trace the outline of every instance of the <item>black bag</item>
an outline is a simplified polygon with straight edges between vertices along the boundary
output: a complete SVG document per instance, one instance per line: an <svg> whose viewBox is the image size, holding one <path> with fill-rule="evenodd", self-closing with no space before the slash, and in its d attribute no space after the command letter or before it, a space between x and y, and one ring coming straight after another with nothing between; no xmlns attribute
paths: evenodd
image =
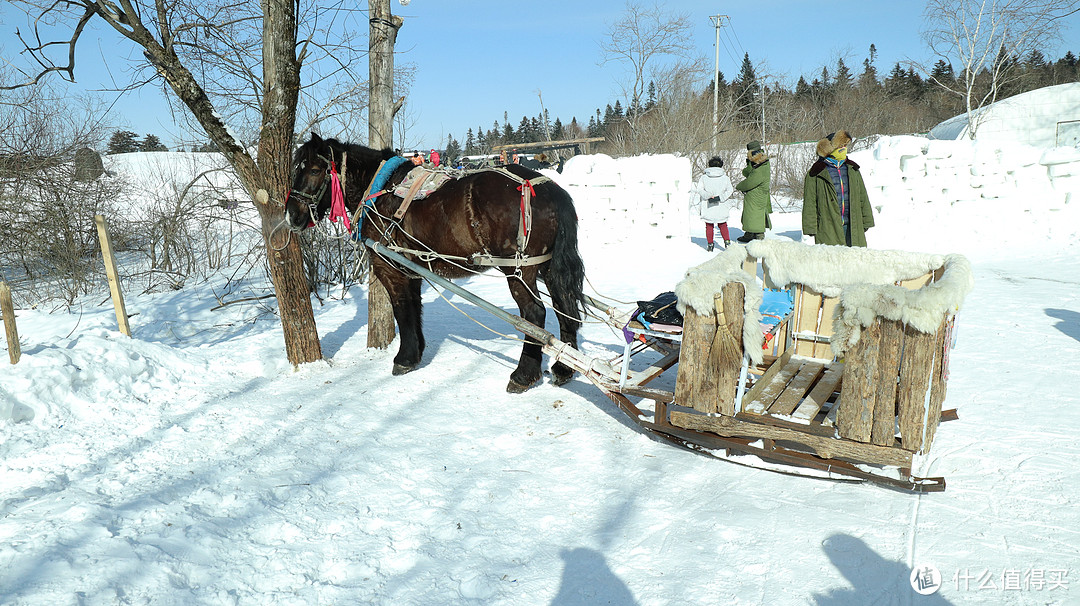
<svg viewBox="0 0 1080 606"><path fill-rule="evenodd" d="M707 207L710 208L718 206L722 199L718 196L714 196L707 199Z"/></svg>
<svg viewBox="0 0 1080 606"><path fill-rule="evenodd" d="M681 326L683 322L683 317L676 307L677 299L673 292L669 291L660 294L650 301L637 301L640 317L647 322Z"/></svg>

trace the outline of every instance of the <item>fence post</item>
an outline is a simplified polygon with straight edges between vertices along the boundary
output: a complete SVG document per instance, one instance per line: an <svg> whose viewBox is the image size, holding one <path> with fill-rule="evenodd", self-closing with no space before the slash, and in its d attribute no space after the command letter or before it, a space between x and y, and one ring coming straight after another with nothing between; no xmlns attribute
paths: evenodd
<svg viewBox="0 0 1080 606"><path fill-rule="evenodd" d="M120 332L130 337L131 335L126 309L121 290L119 278L109 236L103 215L98 214L94 216L97 229L109 285Z"/></svg>
<svg viewBox="0 0 1080 606"><path fill-rule="evenodd" d="M21 356L21 351L20 347L12 298L10 289L6 282L0 281L0 312L2 312L9 354L10 364L17 364Z"/></svg>

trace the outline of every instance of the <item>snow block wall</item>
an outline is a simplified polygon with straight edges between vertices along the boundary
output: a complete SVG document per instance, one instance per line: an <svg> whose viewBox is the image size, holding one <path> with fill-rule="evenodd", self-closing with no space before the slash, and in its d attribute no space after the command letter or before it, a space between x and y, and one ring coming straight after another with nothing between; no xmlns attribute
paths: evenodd
<svg viewBox="0 0 1080 606"><path fill-rule="evenodd" d="M689 227L689 190L692 184L692 167L689 159L671 155L645 155L615 159L604 154L575 156L566 162L562 174L549 169L542 172L568 191L573 198L584 233L601 235L609 242L636 237L646 234L650 241L654 238L665 239L677 238L688 239Z"/></svg>
<svg viewBox="0 0 1080 606"><path fill-rule="evenodd" d="M1042 148L998 141L935 140L914 136L880 137L871 148L850 154L861 166L871 202L875 209L877 225L899 222L921 232L928 230L939 235L940 248L931 252L964 252L949 249L950 233L956 230L972 230L1005 245L1036 246L1058 235L1076 235L1080 217L1080 148ZM904 248L900 230L877 230L896 234L891 241L881 241L872 229L868 234L872 248Z"/></svg>

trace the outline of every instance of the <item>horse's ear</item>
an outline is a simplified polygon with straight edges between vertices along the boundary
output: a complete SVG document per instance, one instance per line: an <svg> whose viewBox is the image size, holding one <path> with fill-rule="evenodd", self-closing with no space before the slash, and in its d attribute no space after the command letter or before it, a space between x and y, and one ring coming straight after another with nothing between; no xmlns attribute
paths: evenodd
<svg viewBox="0 0 1080 606"><path fill-rule="evenodd" d="M311 141L317 143L321 142L323 140L322 139L318 134L313 131L311 134Z"/></svg>

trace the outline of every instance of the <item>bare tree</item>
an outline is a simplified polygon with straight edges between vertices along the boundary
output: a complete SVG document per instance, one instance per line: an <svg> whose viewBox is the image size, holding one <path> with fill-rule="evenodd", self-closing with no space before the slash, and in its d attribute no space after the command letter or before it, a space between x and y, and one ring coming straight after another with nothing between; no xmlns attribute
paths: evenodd
<svg viewBox="0 0 1080 606"><path fill-rule="evenodd" d="M668 9L656 3L650 9L632 0L627 2L624 14L611 24L600 45L604 57L601 65L614 61L628 64L632 70L629 81L625 83L623 93L627 106L627 116L631 125L644 109L646 89L651 78L663 75L658 70L671 67L659 65L665 57L673 63L689 64L694 48L690 40L691 22L688 15L672 15ZM690 68L685 65L680 69L672 70L676 73ZM704 65L704 60L697 60L695 64Z"/></svg>
<svg viewBox="0 0 1080 606"><path fill-rule="evenodd" d="M1016 76L1015 59L1041 48L1059 37L1062 25L1061 18L1077 11L1080 4L1077 0L928 0L924 13L926 25L923 36L934 56L959 63L959 75L953 83L932 76L933 70L921 65L913 64L939 86L963 99L968 120L968 136L974 138L979 125L979 109L996 101L1003 85Z"/></svg>
<svg viewBox="0 0 1080 606"><path fill-rule="evenodd" d="M322 356L298 239L271 243L271 237L283 219L284 197L289 188L294 131L301 94L301 69L307 59L315 64L308 73L319 87L303 92L310 123L333 117L333 100L354 97L363 78L352 75L353 54L346 42L352 38L339 31L336 39L328 30L349 21L350 12L338 7L323 9L313 1L302 6L298 0L260 0L259 4L233 1L99 0L14 0L33 18L33 35L19 35L36 68L25 70L23 85L32 84L55 72L70 81L75 75L74 51L87 24L98 19L143 51L143 80L161 82L230 163L258 210L289 361L296 364L317 360ZM67 40L43 40L37 25L67 25L71 33ZM254 156L245 142L245 134L258 140ZM321 61L312 60L313 50L319 50ZM57 48L68 51L54 61ZM331 81L338 93L327 92Z"/></svg>

